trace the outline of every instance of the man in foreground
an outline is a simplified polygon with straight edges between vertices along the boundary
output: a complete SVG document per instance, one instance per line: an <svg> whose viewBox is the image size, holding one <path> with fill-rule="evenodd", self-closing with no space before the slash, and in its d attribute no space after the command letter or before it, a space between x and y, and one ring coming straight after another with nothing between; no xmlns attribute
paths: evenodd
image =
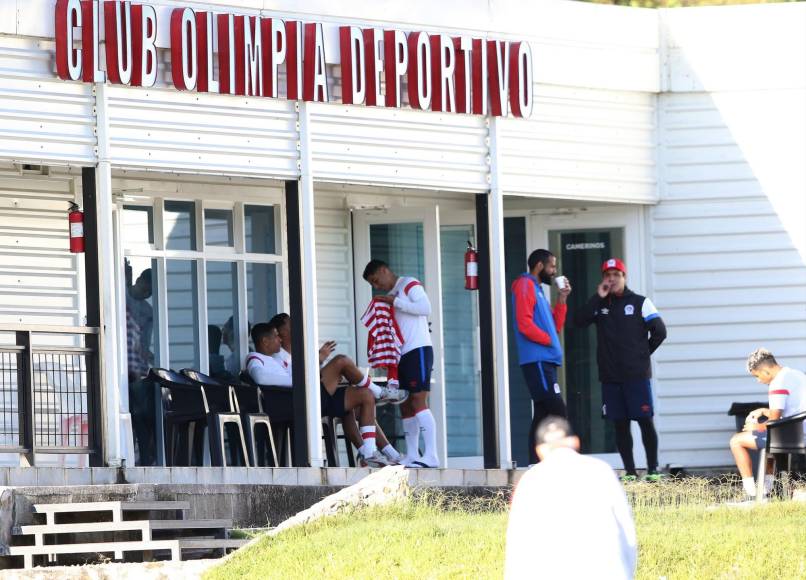
<svg viewBox="0 0 806 580"><path fill-rule="evenodd" d="M565 322L567 311L567 298L572 290L569 282L559 292L558 300L553 309L543 292L541 284L551 285L557 271L556 258L550 251L539 249L532 252L528 259L528 271L515 280L512 285L514 324L519 363L531 396L533 407L533 418L529 433L528 447L531 465L537 462L534 437L537 426L548 415L565 417L567 413L557 376L557 370L562 364L563 355L559 337Z"/></svg>
<svg viewBox="0 0 806 580"><path fill-rule="evenodd" d="M364 269L363 277L373 288L387 294L375 296L375 300L392 305L403 340L398 368L398 376L400 388L409 392L409 398L400 406L407 450L402 462L406 467L429 468L440 467L437 446L436 421L428 405L433 359L433 350L428 321L431 311L431 304L421 282L413 277L398 276L382 260L371 260ZM419 448L420 431L423 435L424 454L420 457Z"/></svg>
<svg viewBox="0 0 806 580"><path fill-rule="evenodd" d="M730 441L730 446L742 479L743 488L749 499L756 496L756 486L752 471L752 461L749 450L760 450L766 447L766 425L758 420L763 417L770 421L788 417L806 411L806 374L798 370L781 366L769 350L759 348L749 355L747 362L747 369L761 384L768 385L769 407L756 409L748 414L744 431L734 434ZM772 482L771 478L764 481L765 493L769 493Z"/></svg>
<svg viewBox="0 0 806 580"><path fill-rule="evenodd" d="M365 378L360 370L346 358L337 365L332 365L328 372L322 372L320 388L321 396L321 416L343 417L354 410L358 410L361 436L364 441L358 452L358 459L371 467L384 467L390 463L378 450L376 444L375 409L375 397L369 389L359 388L339 387L342 377L352 384L357 384ZM271 385L285 387L292 387L291 367L285 367L273 357L281 349L281 342L276 328L268 323L258 323L252 329L251 334L256 351L247 357L247 371L257 385Z"/></svg>
<svg viewBox="0 0 806 580"><path fill-rule="evenodd" d="M582 327L595 323L597 331L597 359L600 381L602 386L603 411L606 418L614 422L617 448L624 464L625 474L622 480L635 481L637 477L633 454L633 443L630 427L631 421L638 421L647 458L647 481L657 481L661 476L658 470L658 438L653 419L654 412L650 380L651 376L650 356L666 338L666 328L657 310L650 299L632 292L626 285L626 266L622 260L613 257L602 264L602 280L591 299L575 313L575 325Z"/></svg>
<svg viewBox="0 0 806 580"><path fill-rule="evenodd" d="M580 443L565 418L549 417L538 426L536 452L542 461L528 470L521 478L514 493L509 518L506 543L505 578L511 580L526 578L589 578L628 579L634 576L637 560L636 536L630 508L624 491L610 466L598 459L578 454Z"/></svg>

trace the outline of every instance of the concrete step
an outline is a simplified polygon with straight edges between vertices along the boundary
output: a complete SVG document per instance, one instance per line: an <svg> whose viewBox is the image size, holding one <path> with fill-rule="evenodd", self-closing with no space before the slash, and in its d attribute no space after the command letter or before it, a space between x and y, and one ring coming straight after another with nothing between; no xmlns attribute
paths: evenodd
<svg viewBox="0 0 806 580"><path fill-rule="evenodd" d="M33 564L33 557L38 555L112 553L118 555L124 552L141 551L170 551L173 560L180 560L182 550L215 549L237 548L242 546L248 541L241 539L173 539L169 540L157 540L126 542L98 542L79 544L66 544L23 546L13 546L8 548L10 556L24 556L25 562L25 568L31 568Z"/></svg>
<svg viewBox="0 0 806 580"><path fill-rule="evenodd" d="M17 535L35 535L100 532L111 532L133 530L179 530L202 529L227 529L232 527L232 519L207 519L205 520L131 520L116 522L98 522L32 525L23 525L13 531Z"/></svg>
<svg viewBox="0 0 806 580"><path fill-rule="evenodd" d="M170 510L188 510L190 506L188 501L141 501L135 502L113 501L111 502L88 502L68 503L36 504L32 507L36 513L44 513L48 514L61 513L85 512L108 511L147 511Z"/></svg>

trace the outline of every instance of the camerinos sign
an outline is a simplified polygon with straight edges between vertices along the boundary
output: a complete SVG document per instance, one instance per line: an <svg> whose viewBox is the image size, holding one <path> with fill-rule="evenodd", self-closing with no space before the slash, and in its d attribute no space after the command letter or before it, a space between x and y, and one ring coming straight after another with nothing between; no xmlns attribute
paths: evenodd
<svg viewBox="0 0 806 580"><path fill-rule="evenodd" d="M464 36L340 26L339 35L342 103L401 108L403 79L407 81L408 106L417 109L482 115L530 117L533 103L533 78L531 49L527 42L483 39ZM175 8L170 13L170 55L172 84L179 90L324 102L329 102L324 32L322 24ZM55 11L57 73L60 79L149 87L156 84L159 62L157 55L157 10L151 5L117 1L57 0ZM100 13L103 8L106 70L100 70ZM281 66L285 71L285 88L279 85Z"/></svg>

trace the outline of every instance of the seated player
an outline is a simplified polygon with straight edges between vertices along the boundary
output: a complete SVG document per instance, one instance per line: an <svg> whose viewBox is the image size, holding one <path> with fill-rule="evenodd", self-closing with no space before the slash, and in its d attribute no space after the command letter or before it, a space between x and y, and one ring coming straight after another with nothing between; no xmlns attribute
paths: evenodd
<svg viewBox="0 0 806 580"><path fill-rule="evenodd" d="M268 323L277 328L281 343L281 349L273 357L291 372L292 359L291 354L291 330L290 317L286 312L275 315ZM386 403L399 404L405 400L408 392L403 390L386 388L374 384L366 374L364 381L357 388L368 388L381 397L376 400L376 407ZM344 359L350 363L354 362L344 355L338 355L328 360L334 350L336 343L328 340L319 350L319 360L322 376L330 375L332 368L334 374L341 373L337 366L344 363ZM401 456L397 450L390 444L383 431L376 421L376 439L378 447L393 466L400 462ZM342 424L345 436L359 449L363 443L358 424L354 413L342 418Z"/></svg>
<svg viewBox="0 0 806 580"><path fill-rule="evenodd" d="M390 464L378 450L376 444L375 409L375 397L369 389L358 389L338 386L342 376L352 384L362 381L364 376L354 364L350 366L342 362L337 366L333 366L326 376L323 372L320 387L322 416L343 417L354 410L358 410L361 437L363 442L358 452L359 461L371 467L382 467ZM272 356L280 351L281 343L276 327L266 323L259 323L253 327L251 333L256 352L251 353L247 358L247 370L252 379L259 385L272 385L290 388L293 384L289 366L285 367ZM341 374L335 375L337 367Z"/></svg>
<svg viewBox="0 0 806 580"><path fill-rule="evenodd" d="M756 409L747 415L744 431L734 434L730 441L730 446L740 473L745 493L751 498L756 496L756 488L749 450L759 450L766 447L766 425L758 420L763 416L770 420L785 418L806 411L806 374L792 368L780 366L771 351L761 348L750 354L747 361L747 369L760 383L768 385L769 407ZM771 478L764 481L765 493L769 493L772 482Z"/></svg>

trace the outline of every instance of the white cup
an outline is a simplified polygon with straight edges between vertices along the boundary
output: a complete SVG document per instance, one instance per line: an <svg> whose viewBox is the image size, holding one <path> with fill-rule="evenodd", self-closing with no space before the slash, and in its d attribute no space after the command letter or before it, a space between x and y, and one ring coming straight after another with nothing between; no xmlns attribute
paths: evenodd
<svg viewBox="0 0 806 580"><path fill-rule="evenodd" d="M554 280L556 285L559 290L561 290L565 289L568 285L568 281L567 277L563 276L557 276Z"/></svg>

